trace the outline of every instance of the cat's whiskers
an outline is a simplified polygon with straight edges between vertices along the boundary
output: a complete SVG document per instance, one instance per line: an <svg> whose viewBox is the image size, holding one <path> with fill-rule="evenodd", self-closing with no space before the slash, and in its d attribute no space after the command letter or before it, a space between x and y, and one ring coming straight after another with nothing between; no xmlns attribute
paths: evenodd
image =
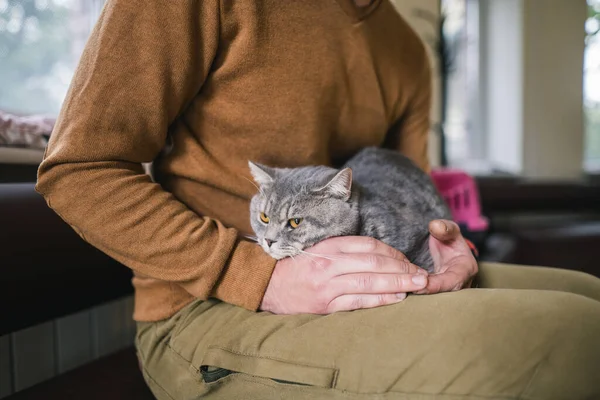
<svg viewBox="0 0 600 400"><path fill-rule="evenodd" d="M291 257L294 263L295 263L296 265L297 261L294 255L290 254L289 257Z"/></svg>
<svg viewBox="0 0 600 400"><path fill-rule="evenodd" d="M286 252L291 253L287 255L289 256L293 256L298 250L292 246L283 246L279 248L284 252Z"/></svg>
<svg viewBox="0 0 600 400"><path fill-rule="evenodd" d="M307 252L303 250L295 248L296 247L290 246L286 246L281 248L281 250L290 252L292 252L290 251L297 252L301 255L303 255L313 260L316 258L320 258L327 259L331 261L341 260L345 259L342 257L328 256L321 254ZM288 255L292 257L292 254Z"/></svg>
<svg viewBox="0 0 600 400"><path fill-rule="evenodd" d="M306 255L310 253L300 253L300 257L301 256L308 258L310 262L314 264L314 265L318 265L320 267L322 266L319 262L312 257L308 257L310 256Z"/></svg>
<svg viewBox="0 0 600 400"><path fill-rule="evenodd" d="M322 258L327 259L333 261L339 260L343 260L344 259L343 257L327 256L322 254L312 253L307 252L302 250L297 250L302 254L317 258Z"/></svg>
<svg viewBox="0 0 600 400"><path fill-rule="evenodd" d="M254 242L256 242L257 245L258 243L258 238L257 236L247 235L243 235L244 238Z"/></svg>
<svg viewBox="0 0 600 400"><path fill-rule="evenodd" d="M291 257L293 260L295 264L297 260L295 256L298 255L302 256L303 255L301 251L294 247L292 246L285 246L281 247L281 249L282 251L290 253L287 256ZM300 253L299 254L295 254L299 252L297 251L300 251Z"/></svg>
<svg viewBox="0 0 600 400"><path fill-rule="evenodd" d="M266 196L262 189L251 180L242 175L241 175L244 179L251 183L259 192L263 197L267 197Z"/></svg>

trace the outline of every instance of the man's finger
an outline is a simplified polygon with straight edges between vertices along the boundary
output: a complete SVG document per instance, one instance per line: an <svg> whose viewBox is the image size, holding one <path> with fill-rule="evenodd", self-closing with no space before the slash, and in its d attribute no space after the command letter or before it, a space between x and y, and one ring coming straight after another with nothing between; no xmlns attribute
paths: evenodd
<svg viewBox="0 0 600 400"><path fill-rule="evenodd" d="M430 234L440 241L445 242L451 241L458 238L460 235L460 229L456 223L452 221L448 220L443 220L434 220L429 223L429 230Z"/></svg>
<svg viewBox="0 0 600 400"><path fill-rule="evenodd" d="M376 254L400 260L407 260L407 257L402 253L396 249L378 240L371 237L359 236L344 236L340 237L336 237L324 240L306 251L311 252L316 252L323 251L326 253L333 253L332 249L334 249L338 252L349 254L358 253L367 253Z"/></svg>
<svg viewBox="0 0 600 400"><path fill-rule="evenodd" d="M407 260L400 260L376 254L341 254L343 253L321 255L314 253L311 257L318 261L319 257L323 257L329 261L328 271L334 276L339 276L349 274L364 273L387 274L412 274L427 275L427 271L411 263Z"/></svg>
<svg viewBox="0 0 600 400"><path fill-rule="evenodd" d="M427 286L422 290L414 292L417 294L434 294L444 292L448 292L460 290L465 282L469 278L465 276L461 276L453 271L449 270L443 273L429 276Z"/></svg>
<svg viewBox="0 0 600 400"><path fill-rule="evenodd" d="M359 273L355 274L348 274L336 277L328 282L328 289L333 296L338 296L354 294L366 294L381 295L386 294L415 292L426 288L428 281L427 276L419 274L409 275L411 274L393 274L371 273Z"/></svg>
<svg viewBox="0 0 600 400"><path fill-rule="evenodd" d="M401 294L369 295L346 295L335 298L329 305L326 312L331 313L341 311L350 311L360 309L373 308L398 303L406 298L406 293Z"/></svg>

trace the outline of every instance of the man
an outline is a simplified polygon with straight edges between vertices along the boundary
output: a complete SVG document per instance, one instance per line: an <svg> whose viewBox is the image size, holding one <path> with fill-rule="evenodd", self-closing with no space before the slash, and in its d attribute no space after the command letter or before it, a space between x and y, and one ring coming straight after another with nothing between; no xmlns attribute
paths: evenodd
<svg viewBox="0 0 600 400"><path fill-rule="evenodd" d="M370 398L379 393L384 398L560 398L581 399L600 394L595 374L600 369L600 282L591 276L562 271L483 265L479 279L480 287L538 289L549 290L465 290L452 293L468 285L478 267L454 222L433 221L431 242L437 273L428 277L398 252L373 239L348 237L326 240L311 249L321 260L274 260L242 236L251 232L247 205L255 190L247 166L248 159L274 166L339 165L364 146L377 145L398 149L427 171L427 138L430 102L430 73L423 44L387 1L322 0L309 2L197 0L173 1L109 0L86 48L40 169L37 188L52 208L86 240L135 271L137 348L147 383L158 399L229 398ZM157 184L151 182L140 165L155 160ZM173 150L159 157L168 136Z"/></svg>

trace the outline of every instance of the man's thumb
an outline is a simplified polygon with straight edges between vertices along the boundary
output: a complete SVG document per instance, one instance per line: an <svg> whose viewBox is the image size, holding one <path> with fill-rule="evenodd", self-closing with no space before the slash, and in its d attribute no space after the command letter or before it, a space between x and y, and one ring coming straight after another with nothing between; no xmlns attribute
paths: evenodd
<svg viewBox="0 0 600 400"><path fill-rule="evenodd" d="M460 233L460 229L456 223L452 221L448 220L443 220L434 220L429 223L429 230L432 236L433 236L440 241L445 242L451 241L459 237Z"/></svg>

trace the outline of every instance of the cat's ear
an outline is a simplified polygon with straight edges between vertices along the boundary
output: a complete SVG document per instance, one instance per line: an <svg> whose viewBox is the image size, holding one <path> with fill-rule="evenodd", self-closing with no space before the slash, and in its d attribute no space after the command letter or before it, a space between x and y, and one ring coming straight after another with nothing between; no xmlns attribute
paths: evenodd
<svg viewBox="0 0 600 400"><path fill-rule="evenodd" d="M268 186L273 183L275 173L271 168L258 164L249 161L248 163L252 175L255 181L261 186Z"/></svg>
<svg viewBox="0 0 600 400"><path fill-rule="evenodd" d="M351 196L352 182L352 170L349 168L345 168L340 171L322 188L318 191L324 191L331 195L342 199L345 201L349 200Z"/></svg>

